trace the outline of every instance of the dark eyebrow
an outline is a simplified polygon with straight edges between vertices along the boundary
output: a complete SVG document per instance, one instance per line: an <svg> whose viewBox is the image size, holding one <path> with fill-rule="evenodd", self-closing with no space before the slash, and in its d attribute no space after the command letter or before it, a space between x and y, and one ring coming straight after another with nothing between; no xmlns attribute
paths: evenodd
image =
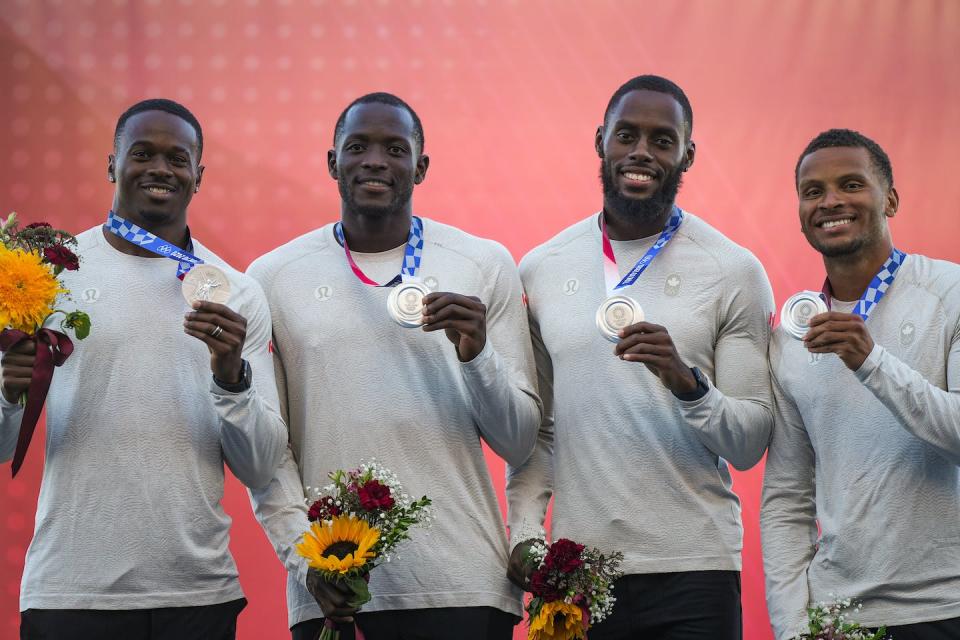
<svg viewBox="0 0 960 640"><path fill-rule="evenodd" d="M135 140L131 141L128 148L132 149L138 145L144 146L152 148L156 145L149 140ZM182 147L178 145L172 147L172 151L190 154L194 152L187 148Z"/></svg>

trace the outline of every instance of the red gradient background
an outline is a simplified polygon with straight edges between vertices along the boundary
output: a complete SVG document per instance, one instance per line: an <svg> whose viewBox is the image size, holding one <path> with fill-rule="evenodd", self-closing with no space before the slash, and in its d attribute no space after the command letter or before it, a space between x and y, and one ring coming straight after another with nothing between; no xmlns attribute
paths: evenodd
<svg viewBox="0 0 960 640"><path fill-rule="evenodd" d="M779 303L797 289L817 287L822 280L822 264L799 233L792 173L797 154L815 133L834 126L857 128L879 141L892 158L902 209L892 225L899 248L960 262L960 189L955 151L960 135L960 3L950 0L807 0L659 2L472 0L145 0L4 0L0 20L0 75L5 96L0 102L0 214L15 209L27 222L43 219L78 232L103 220L112 196L105 169L116 117L130 104L146 97L168 97L183 102L198 116L205 130L205 184L190 210L192 233L240 269L258 255L338 216L338 194L324 164L336 117L349 100L368 91L388 90L410 101L424 122L431 172L415 195L417 212L503 242L517 257L600 206L598 164L592 140L609 96L623 80L641 73L665 74L685 88L694 107L698 157L678 201L757 254L768 271ZM231 477L224 503L234 519L232 546L250 604L240 619L240 639L285 638L283 571L252 515L245 493ZM15 481L1 468L0 640L17 638L19 579L31 533L42 462L38 446ZM734 476L745 510L744 592L745 638L768 640L757 517L762 472L762 466ZM502 462L489 458L495 477L502 478Z"/></svg>

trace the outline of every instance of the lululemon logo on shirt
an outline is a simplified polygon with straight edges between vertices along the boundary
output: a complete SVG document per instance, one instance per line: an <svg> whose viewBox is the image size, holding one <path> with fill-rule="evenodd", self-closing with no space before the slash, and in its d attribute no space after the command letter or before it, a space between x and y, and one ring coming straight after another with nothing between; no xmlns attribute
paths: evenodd
<svg viewBox="0 0 960 640"><path fill-rule="evenodd" d="M564 294L569 296L573 295L579 291L580 285L579 281L575 278L571 278L566 281L563 286L563 290Z"/></svg>
<svg viewBox="0 0 960 640"><path fill-rule="evenodd" d="M100 291L96 288L92 287L86 289L82 291L81 296L82 301L86 303L94 303L98 301L100 297Z"/></svg>
<svg viewBox="0 0 960 640"><path fill-rule="evenodd" d="M665 281L664 293L669 296L677 296L679 293L681 288L682 280L679 274L675 273L668 275Z"/></svg>
<svg viewBox="0 0 960 640"><path fill-rule="evenodd" d="M329 300L332 296L332 288L326 285L322 285L317 287L314 291L314 296L318 301L323 302Z"/></svg>
<svg viewBox="0 0 960 640"><path fill-rule="evenodd" d="M439 283L436 277L432 276L428 276L423 281L425 286L431 291L437 291L439 288Z"/></svg>
<svg viewBox="0 0 960 640"><path fill-rule="evenodd" d="M906 320L901 326L899 336L901 345L905 347L909 346L914 342L916 335L916 329L914 324Z"/></svg>

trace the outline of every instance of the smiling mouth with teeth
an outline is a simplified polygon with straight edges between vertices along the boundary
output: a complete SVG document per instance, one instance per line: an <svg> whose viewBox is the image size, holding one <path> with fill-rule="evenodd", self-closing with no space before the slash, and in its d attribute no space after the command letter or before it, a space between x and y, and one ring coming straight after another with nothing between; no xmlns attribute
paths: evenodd
<svg viewBox="0 0 960 640"><path fill-rule="evenodd" d="M847 224L853 221L850 219L843 219L841 220L832 220L824 222L819 226L824 229L828 229Z"/></svg>
<svg viewBox="0 0 960 640"><path fill-rule="evenodd" d="M649 175L645 174L636 173L630 172L626 172L622 175L628 179L633 181L646 182L652 181L653 177Z"/></svg>
<svg viewBox="0 0 960 640"><path fill-rule="evenodd" d="M152 186L145 189L152 194L157 194L161 195L163 194L172 193L174 189L167 187Z"/></svg>

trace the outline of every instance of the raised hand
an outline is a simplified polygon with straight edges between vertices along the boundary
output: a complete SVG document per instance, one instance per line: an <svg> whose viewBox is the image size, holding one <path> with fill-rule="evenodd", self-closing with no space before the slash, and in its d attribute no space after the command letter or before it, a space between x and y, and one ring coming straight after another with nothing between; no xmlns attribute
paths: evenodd
<svg viewBox="0 0 960 640"><path fill-rule="evenodd" d="M486 306L476 297L446 292L433 292L424 297L423 331L445 331L447 338L455 345L459 361L466 362L472 360L482 351L486 341Z"/></svg>
<svg viewBox="0 0 960 640"><path fill-rule="evenodd" d="M247 320L243 317L224 305L207 301L195 301L192 306L195 310L185 314L184 332L206 343L211 355L211 369L216 379L232 384L240 382L242 375L242 351L245 341Z"/></svg>
<svg viewBox="0 0 960 640"><path fill-rule="evenodd" d="M809 324L810 328L803 339L805 347L812 353L835 353L850 370L857 371L874 347L874 342L862 318L854 314L831 311L812 317Z"/></svg>
<svg viewBox="0 0 960 640"><path fill-rule="evenodd" d="M619 332L620 339L614 350L615 355L626 361L643 363L672 392L676 394L689 393L697 389L697 381L688 365L681 359L669 334L665 327L647 322L641 322L626 327Z"/></svg>

